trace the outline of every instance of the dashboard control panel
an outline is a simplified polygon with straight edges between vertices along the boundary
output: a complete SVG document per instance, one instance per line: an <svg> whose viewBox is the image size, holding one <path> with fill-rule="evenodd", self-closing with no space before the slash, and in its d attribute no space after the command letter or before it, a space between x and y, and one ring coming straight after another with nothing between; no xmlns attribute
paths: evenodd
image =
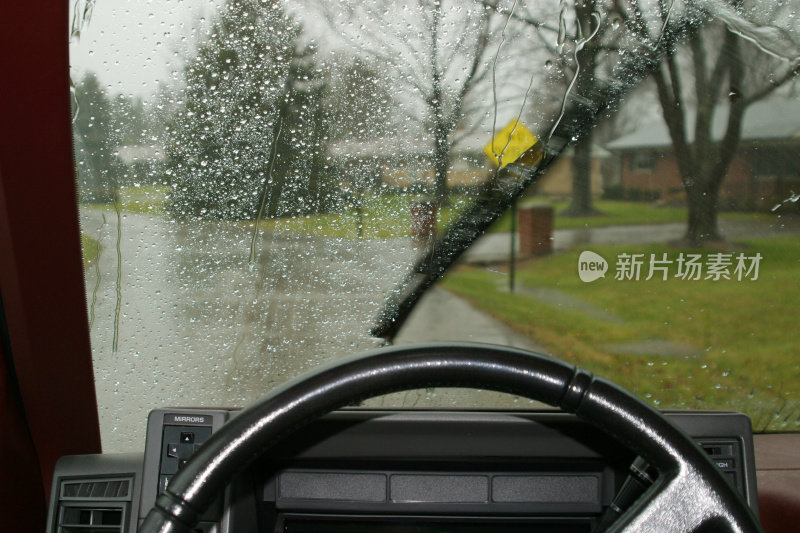
<svg viewBox="0 0 800 533"><path fill-rule="evenodd" d="M170 481L183 465L187 463L197 449L228 419L229 410L166 409L152 411L149 416L146 437L142 495L139 519L143 520L150 508L154 505L157 495L167 487ZM221 497L203 517L199 531L210 531L218 527L222 514L223 498Z"/></svg>
<svg viewBox="0 0 800 533"><path fill-rule="evenodd" d="M174 423L175 419L198 420L192 426L183 421L178 421L181 425L164 424L161 441L162 447L159 470L159 491L165 489L171 479L183 465L187 463L194 453L212 434L211 417L206 415L186 416L170 414L164 419L171 419Z"/></svg>
<svg viewBox="0 0 800 533"><path fill-rule="evenodd" d="M231 490L225 497L244 504L256 521L245 526L232 506L221 503L203 517L203 531L219 530L298 531L311 527L339 531L334 523L346 517L357 522L383 522L386 517L395 517L402 523L428 524L433 518L494 520L539 524L546 531L587 531L612 500L626 478L633 456L609 437L571 415L555 412L519 413L479 412L385 412L353 409L334 413L299 431L242 474L235 497ZM165 409L151 412L145 456L145 474L141 513L143 517L158 493L189 458L236 411ZM755 505L754 469L749 419L734 413L673 412L667 415L696 440L751 505Z"/></svg>
<svg viewBox="0 0 800 533"><path fill-rule="evenodd" d="M354 409L334 412L293 433L241 472L202 518L195 531L206 533L291 533L414 532L419 533L497 531L589 532L616 499L638 460L629 450L590 424L561 412L377 411ZM157 496L201 446L236 413L234 409L155 409L149 416L144 454L72 456L63 458L56 468L50 514L51 531L101 521L116 533L134 532L154 504ZM697 441L757 514L753 441L748 417L730 412L669 412L665 415Z"/></svg>

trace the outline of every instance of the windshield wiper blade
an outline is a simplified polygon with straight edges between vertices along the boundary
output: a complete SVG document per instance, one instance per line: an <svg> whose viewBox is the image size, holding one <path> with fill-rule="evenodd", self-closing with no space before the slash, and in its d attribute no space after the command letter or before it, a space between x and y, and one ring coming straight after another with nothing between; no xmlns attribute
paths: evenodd
<svg viewBox="0 0 800 533"><path fill-rule="evenodd" d="M510 164L498 171L495 178L486 183L475 201L449 228L446 232L427 247L410 272L389 296L370 334L391 342L425 291L431 286L453 265L472 243L485 233L488 228L541 176L558 157L568 144L584 138L602 115L616 109L621 98L640 83L661 62L659 53L648 56L633 54L620 60L611 79L594 80L594 85L578 97L573 97L545 146L545 156L535 169Z"/></svg>

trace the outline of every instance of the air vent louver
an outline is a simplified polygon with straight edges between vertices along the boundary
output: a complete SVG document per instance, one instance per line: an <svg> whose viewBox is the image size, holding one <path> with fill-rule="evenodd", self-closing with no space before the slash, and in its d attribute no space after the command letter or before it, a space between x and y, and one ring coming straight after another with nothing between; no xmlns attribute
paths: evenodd
<svg viewBox="0 0 800 533"><path fill-rule="evenodd" d="M69 479L61 480L58 519L58 533L123 533L126 529L126 519L128 515L131 497L132 478L121 478Z"/></svg>
<svg viewBox="0 0 800 533"><path fill-rule="evenodd" d="M102 533L123 532L123 518L125 513L122 507L67 506L61 508L59 528L58 531L62 533Z"/></svg>
<svg viewBox="0 0 800 533"><path fill-rule="evenodd" d="M123 480L91 481L72 481L62 483L62 498L101 498L105 499L114 498L119 498L128 499L130 482L127 478Z"/></svg>

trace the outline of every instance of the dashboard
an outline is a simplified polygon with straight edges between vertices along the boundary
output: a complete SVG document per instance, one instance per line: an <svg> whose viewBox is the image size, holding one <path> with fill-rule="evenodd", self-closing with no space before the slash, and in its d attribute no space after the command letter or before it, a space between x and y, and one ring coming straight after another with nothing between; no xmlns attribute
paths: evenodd
<svg viewBox="0 0 800 533"><path fill-rule="evenodd" d="M554 411L521 412L463 411L376 411L355 409L336 411L294 432L243 470L204 515L195 532L353 533L470 533L479 531L565 533L590 532L617 499L628 478L636 478L635 455L606 435L575 416ZM135 532L163 488L199 447L230 418L237 415L236 409L156 409L149 414L144 453L68 456L59 460L53 482L48 531L70 533ZM666 412L667 417L699 443L757 514L753 440L748 417L732 412Z"/></svg>

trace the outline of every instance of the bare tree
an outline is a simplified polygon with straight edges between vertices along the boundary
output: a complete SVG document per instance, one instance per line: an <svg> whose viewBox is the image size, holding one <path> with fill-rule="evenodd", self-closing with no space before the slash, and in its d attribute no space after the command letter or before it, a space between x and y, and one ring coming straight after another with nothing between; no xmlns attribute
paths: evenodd
<svg viewBox="0 0 800 533"><path fill-rule="evenodd" d="M374 62L368 62L361 57L334 57L328 75L328 89L324 103L330 124L329 135L332 139L339 140L354 138L365 140L381 137L387 134L390 126L387 122L387 116L393 104L389 88L379 73L381 66Z"/></svg>
<svg viewBox="0 0 800 533"><path fill-rule="evenodd" d="M401 6L391 0L377 0L368 4L348 1L335 3L323 2L319 5L329 23L360 52L378 61L390 71L392 82L403 89L404 94L413 96L418 103L401 106L408 111L408 118L418 122L433 139L432 156L435 184L435 196L438 203L445 205L448 201L447 177L455 131L464 117L463 106L469 94L488 74L487 49L490 36L491 11L476 5L465 5L457 0L452 0L446 4L445 0L421 0Z"/></svg>
<svg viewBox="0 0 800 533"><path fill-rule="evenodd" d="M800 62L782 49L800 49L796 36L776 25L782 18L789 20L787 11L776 2L771 12L765 13L765 4L761 3L758 23L747 16L742 0L726 1L699 0L685 5L679 13L676 5L660 0L650 9L636 0L615 0L615 6L630 33L637 39L631 52L643 54L663 54L663 60L652 72L665 122L671 138L688 204L688 224L685 240L695 245L722 239L717 224L720 188L734 158L741 138L743 118L748 106L766 97L797 76ZM716 113L726 113L722 137L714 137L712 129Z"/></svg>
<svg viewBox="0 0 800 533"><path fill-rule="evenodd" d="M763 2L757 11L748 10L747 0L695 0L691 2L623 0L579 0L571 5L576 26L573 42L580 42L580 33L596 32L596 36L571 57L565 58L552 43L563 41L566 2L560 2L559 25L554 24L537 2L535 10L523 7L510 15L515 20L536 28L545 47L565 71L580 69L565 97L570 97L574 105L572 119L581 121L581 101L591 98L601 72L610 72L620 51L631 56L662 59L651 73L676 155L689 210L686 240L696 244L721 238L717 225L719 190L734 157L741 137L742 120L748 106L768 96L789 81L797 79L800 42L796 32L780 27L779 23L790 23L797 2L777 3L765 12ZM575 149L573 164L573 198L567 213L591 214L590 161L591 127L578 127L583 134ZM727 112L724 133L720 139L711 135L715 112ZM509 6L501 7L498 0L480 0L482 4L496 11L509 13ZM618 19L628 35L627 39L614 28ZM606 20L597 28L598 16Z"/></svg>

